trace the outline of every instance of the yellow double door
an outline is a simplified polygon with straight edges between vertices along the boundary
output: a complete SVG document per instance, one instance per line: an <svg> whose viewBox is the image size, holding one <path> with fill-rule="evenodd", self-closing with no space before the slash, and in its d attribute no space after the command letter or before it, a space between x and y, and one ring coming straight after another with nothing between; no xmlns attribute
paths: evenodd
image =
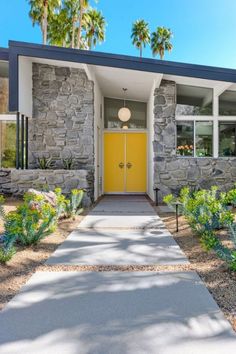
<svg viewBox="0 0 236 354"><path fill-rule="evenodd" d="M146 133L112 133L104 133L104 193L146 193L146 148L147 142L146 137Z"/></svg>

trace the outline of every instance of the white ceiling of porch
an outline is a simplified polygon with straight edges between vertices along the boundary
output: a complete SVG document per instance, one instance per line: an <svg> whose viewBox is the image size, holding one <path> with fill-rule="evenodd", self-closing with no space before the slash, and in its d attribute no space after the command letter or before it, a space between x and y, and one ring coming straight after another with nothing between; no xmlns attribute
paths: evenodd
<svg viewBox="0 0 236 354"><path fill-rule="evenodd" d="M131 70L98 66L89 66L89 69L93 71L95 75L103 95L106 97L123 98L123 93L122 88L127 88L126 98L131 100L144 101L148 101L155 79L156 81L160 75L155 73L151 73Z"/></svg>

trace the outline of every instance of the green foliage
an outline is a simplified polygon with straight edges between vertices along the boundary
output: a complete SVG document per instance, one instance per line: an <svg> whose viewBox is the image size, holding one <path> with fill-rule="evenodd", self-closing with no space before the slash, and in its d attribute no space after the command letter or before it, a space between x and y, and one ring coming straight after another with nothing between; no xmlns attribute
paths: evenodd
<svg viewBox="0 0 236 354"><path fill-rule="evenodd" d="M62 159L63 166L65 170L71 170L73 168L74 160L72 156L67 158Z"/></svg>
<svg viewBox="0 0 236 354"><path fill-rule="evenodd" d="M201 236L200 242L204 249L208 251L218 246L219 242L218 238L215 235L213 231L205 231Z"/></svg>
<svg viewBox="0 0 236 354"><path fill-rule="evenodd" d="M44 170L52 168L52 158L46 158L44 155L42 158L38 158L38 162L39 168Z"/></svg>
<svg viewBox="0 0 236 354"><path fill-rule="evenodd" d="M73 218L77 215L81 214L83 210L84 209L80 208L82 200L84 195L84 191L82 190L76 189L72 189L71 192L69 200L66 205L66 211L67 217L71 217Z"/></svg>
<svg viewBox="0 0 236 354"><path fill-rule="evenodd" d="M143 20L137 20L133 23L132 28L132 33L131 35L132 43L140 52L140 57L142 57L142 51L146 46L146 45L150 43L150 32L148 23L146 22L142 19Z"/></svg>
<svg viewBox="0 0 236 354"><path fill-rule="evenodd" d="M210 190L203 190L192 192L186 187L181 190L179 197L175 197L172 194L165 196L164 201L169 205L173 207L174 204L177 200L181 205L181 209L182 213L186 218L190 226L200 237L201 246L208 251L212 250L216 253L218 257L227 263L230 269L236 271L236 225L234 222L234 216L232 211L228 210L228 204L230 203L234 204L236 196L236 190L235 188L226 193L219 193L218 188L213 186ZM217 230L227 227L230 232L230 238L234 246L233 250L223 245L220 239L217 235Z"/></svg>
<svg viewBox="0 0 236 354"><path fill-rule="evenodd" d="M170 52L172 50L173 46L170 41L173 35L170 29L163 27L157 27L156 31L154 31L151 35L151 47L153 56L159 55L162 60L164 57L165 52L168 51Z"/></svg>
<svg viewBox="0 0 236 354"><path fill-rule="evenodd" d="M11 260L11 259L16 252L16 249L13 247L9 248L11 249L6 249L3 247L1 247L0 250L0 263L6 263Z"/></svg>
<svg viewBox="0 0 236 354"><path fill-rule="evenodd" d="M5 231L4 242L6 249L10 249L16 242L25 246L34 245L51 233L55 230L56 222L56 211L50 204L45 201L43 197L34 195L35 194L27 193L24 196L24 201L14 212L9 212L5 218Z"/></svg>

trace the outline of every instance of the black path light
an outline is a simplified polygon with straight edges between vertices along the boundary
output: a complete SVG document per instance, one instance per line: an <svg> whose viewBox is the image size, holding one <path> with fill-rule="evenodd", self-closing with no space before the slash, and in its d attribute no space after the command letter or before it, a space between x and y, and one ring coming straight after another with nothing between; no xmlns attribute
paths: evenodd
<svg viewBox="0 0 236 354"><path fill-rule="evenodd" d="M158 206L158 191L161 190L157 187L154 188L155 194L155 205Z"/></svg>
<svg viewBox="0 0 236 354"><path fill-rule="evenodd" d="M179 219L178 221L179 213L179 205L182 205L182 203L178 201L177 201L173 203L175 205L176 209L175 214L176 212L176 232L180 231L179 230Z"/></svg>

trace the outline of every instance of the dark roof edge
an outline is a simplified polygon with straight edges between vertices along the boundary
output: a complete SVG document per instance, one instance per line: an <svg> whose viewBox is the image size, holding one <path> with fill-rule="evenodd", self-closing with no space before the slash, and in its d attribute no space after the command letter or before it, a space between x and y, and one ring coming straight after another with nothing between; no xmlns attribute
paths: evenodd
<svg viewBox="0 0 236 354"><path fill-rule="evenodd" d="M9 60L9 49L1 47L0 48L0 60L7 61Z"/></svg>
<svg viewBox="0 0 236 354"><path fill-rule="evenodd" d="M121 68L134 70L160 73L181 76L185 76L206 79L232 82L236 82L236 69L229 69L225 68L183 63L146 58L142 58L125 55L121 55L92 51L74 49L22 42L14 41L9 41L9 48L14 50L17 55L36 57L66 61L76 62L80 62L88 64L105 66Z"/></svg>

